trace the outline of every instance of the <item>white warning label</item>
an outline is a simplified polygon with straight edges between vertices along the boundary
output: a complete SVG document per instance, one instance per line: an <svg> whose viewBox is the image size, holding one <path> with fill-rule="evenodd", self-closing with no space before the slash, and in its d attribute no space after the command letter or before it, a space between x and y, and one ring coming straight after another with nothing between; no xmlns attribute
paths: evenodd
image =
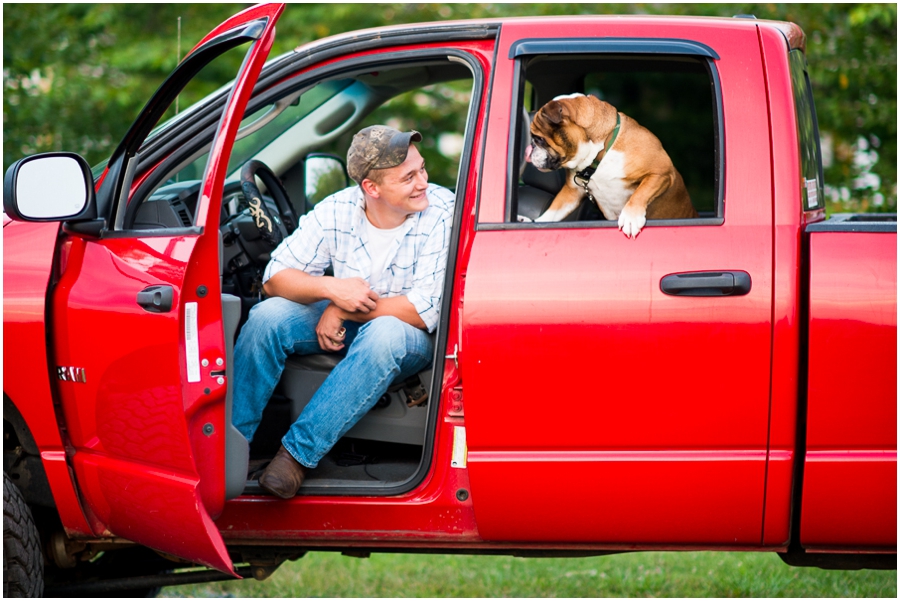
<svg viewBox="0 0 900 601"><path fill-rule="evenodd" d="M198 307L196 302L189 302L185 304L185 344L187 368L187 376L188 382L199 382L201 378L200 373L199 346L198 336L197 313Z"/></svg>
<svg viewBox="0 0 900 601"><path fill-rule="evenodd" d="M457 468L465 468L467 461L467 451L465 427L459 426L455 426L451 462L451 466Z"/></svg>
<svg viewBox="0 0 900 601"><path fill-rule="evenodd" d="M807 196L807 200L809 208L814 208L818 207L817 183L817 179L807 179L806 182Z"/></svg>

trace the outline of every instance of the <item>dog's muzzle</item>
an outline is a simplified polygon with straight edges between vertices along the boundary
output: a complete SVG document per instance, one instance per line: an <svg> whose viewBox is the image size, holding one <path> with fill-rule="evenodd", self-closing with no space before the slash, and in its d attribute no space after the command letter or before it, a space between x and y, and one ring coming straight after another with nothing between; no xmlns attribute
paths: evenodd
<svg viewBox="0 0 900 601"><path fill-rule="evenodd" d="M548 151L534 145L530 157L530 162L537 168L542 171L551 171L559 169L561 163L557 157L553 157Z"/></svg>

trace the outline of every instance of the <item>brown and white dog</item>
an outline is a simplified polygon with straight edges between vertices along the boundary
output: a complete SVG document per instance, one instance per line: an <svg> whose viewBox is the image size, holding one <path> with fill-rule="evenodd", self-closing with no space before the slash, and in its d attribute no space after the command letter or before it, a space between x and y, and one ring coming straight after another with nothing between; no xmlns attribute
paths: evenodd
<svg viewBox="0 0 900 601"><path fill-rule="evenodd" d="M564 168L568 171L566 182L549 207L536 221L541 222L559 221L575 210L586 195L596 203L607 220L618 220L619 229L628 237L635 238L649 219L670 219L698 217L682 178L656 136L633 119L617 111L613 106L590 95L574 94L558 97L544 105L536 114L531 124L532 144L526 151L526 158L540 170L547 171Z"/></svg>

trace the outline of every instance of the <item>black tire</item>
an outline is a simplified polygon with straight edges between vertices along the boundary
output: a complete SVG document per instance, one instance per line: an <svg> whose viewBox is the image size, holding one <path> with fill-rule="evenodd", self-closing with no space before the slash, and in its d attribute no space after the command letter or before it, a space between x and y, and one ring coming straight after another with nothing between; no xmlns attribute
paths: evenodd
<svg viewBox="0 0 900 601"><path fill-rule="evenodd" d="M4 471L4 514L3 597L41 597L44 585L43 576L44 567L39 534L31 512L18 488Z"/></svg>

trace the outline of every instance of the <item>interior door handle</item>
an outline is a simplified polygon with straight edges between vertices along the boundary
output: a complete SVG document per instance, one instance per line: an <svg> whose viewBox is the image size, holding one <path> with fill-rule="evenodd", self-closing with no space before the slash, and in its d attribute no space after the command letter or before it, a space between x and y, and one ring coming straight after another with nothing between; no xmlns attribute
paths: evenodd
<svg viewBox="0 0 900 601"><path fill-rule="evenodd" d="M709 272L691 272L664 276L660 282L660 288L663 293L675 296L700 296L704 297L737 296L748 294L751 288L751 279L749 273L742 271L711 271Z"/></svg>
<svg viewBox="0 0 900 601"><path fill-rule="evenodd" d="M157 285L146 288L138 293L136 303L148 312L160 313L169 312L172 308L174 294L172 286L166 285Z"/></svg>

